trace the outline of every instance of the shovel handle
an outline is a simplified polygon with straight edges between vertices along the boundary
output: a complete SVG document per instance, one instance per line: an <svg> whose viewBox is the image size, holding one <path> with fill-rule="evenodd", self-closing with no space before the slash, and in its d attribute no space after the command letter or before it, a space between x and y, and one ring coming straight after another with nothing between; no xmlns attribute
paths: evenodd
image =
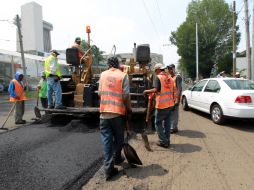
<svg viewBox="0 0 254 190"><path fill-rule="evenodd" d="M152 99L154 95L154 93L150 93L152 94L149 94L148 99L148 103L146 117L146 123L148 123L151 110L152 100Z"/></svg>

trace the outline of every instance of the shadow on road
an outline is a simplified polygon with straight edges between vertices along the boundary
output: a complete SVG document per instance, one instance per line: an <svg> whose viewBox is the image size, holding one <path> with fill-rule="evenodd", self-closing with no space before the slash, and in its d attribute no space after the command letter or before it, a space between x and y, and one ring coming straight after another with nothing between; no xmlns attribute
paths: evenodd
<svg viewBox="0 0 254 190"><path fill-rule="evenodd" d="M221 125L217 125L220 126L229 127L243 131L254 132L254 119L243 119L231 118L227 118L225 122ZM194 114L198 115L199 116L207 119L210 120L211 124L215 125L216 126L212 121L209 114L196 110L191 109L190 111Z"/></svg>
<svg viewBox="0 0 254 190"><path fill-rule="evenodd" d="M171 145L170 149L174 151L174 152L185 153L189 153L201 151L203 149L199 146L187 143L184 144L171 144Z"/></svg>
<svg viewBox="0 0 254 190"><path fill-rule="evenodd" d="M254 120L237 120L233 119L235 120L227 120L224 124L223 126L233 128L238 130L250 132L254 132Z"/></svg>
<svg viewBox="0 0 254 190"><path fill-rule="evenodd" d="M199 131L189 130L179 130L178 134L177 132L176 135L181 136L187 137L190 138L205 138L206 136L205 134Z"/></svg>
<svg viewBox="0 0 254 190"><path fill-rule="evenodd" d="M124 163L123 168L122 175L126 175L129 179L130 176L131 178L144 179L150 176L162 176L167 174L168 172L168 170L164 169L161 165L155 164L153 164L145 166L140 166L136 168L133 168L128 165L130 164ZM120 174L112 179L112 181L117 181L121 176Z"/></svg>

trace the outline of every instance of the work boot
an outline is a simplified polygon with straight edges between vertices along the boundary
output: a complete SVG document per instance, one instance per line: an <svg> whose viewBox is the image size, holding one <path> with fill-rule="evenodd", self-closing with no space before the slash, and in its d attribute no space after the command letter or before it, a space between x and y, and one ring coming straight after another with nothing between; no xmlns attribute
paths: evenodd
<svg viewBox="0 0 254 190"><path fill-rule="evenodd" d="M125 159L121 154L120 156L114 159L114 163L115 165L119 165L123 163Z"/></svg>
<svg viewBox="0 0 254 190"><path fill-rule="evenodd" d="M170 143L168 141L167 143L157 142L156 145L157 145L164 148L169 148L170 147Z"/></svg>
<svg viewBox="0 0 254 190"><path fill-rule="evenodd" d="M22 120L15 122L15 124L23 124L27 123L23 120Z"/></svg>
<svg viewBox="0 0 254 190"><path fill-rule="evenodd" d="M54 109L54 106L48 106L48 109Z"/></svg>
<svg viewBox="0 0 254 190"><path fill-rule="evenodd" d="M114 168L112 169L108 172L106 172L106 181L108 181L113 177L117 175L119 173L117 168Z"/></svg>
<svg viewBox="0 0 254 190"><path fill-rule="evenodd" d="M60 106L57 106L54 108L59 109L66 109L66 107L62 105L58 105Z"/></svg>

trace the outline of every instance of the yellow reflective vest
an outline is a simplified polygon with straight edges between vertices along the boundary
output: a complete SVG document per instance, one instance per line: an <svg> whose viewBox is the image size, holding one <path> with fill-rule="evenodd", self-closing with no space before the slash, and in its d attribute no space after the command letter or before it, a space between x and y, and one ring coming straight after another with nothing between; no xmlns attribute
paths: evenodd
<svg viewBox="0 0 254 190"><path fill-rule="evenodd" d="M45 71L46 77L49 77L50 73L52 75L58 75L56 76L61 77L60 66L58 62L58 59L52 55L50 55L47 59L46 57L44 68L45 66Z"/></svg>

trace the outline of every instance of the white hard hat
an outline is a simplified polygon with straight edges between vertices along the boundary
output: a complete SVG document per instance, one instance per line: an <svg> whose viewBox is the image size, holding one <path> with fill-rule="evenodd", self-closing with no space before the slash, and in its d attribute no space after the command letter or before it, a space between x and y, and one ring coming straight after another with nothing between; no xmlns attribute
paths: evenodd
<svg viewBox="0 0 254 190"><path fill-rule="evenodd" d="M162 70L166 68L166 66L165 66L161 63L156 63L154 67L154 70L161 69Z"/></svg>

